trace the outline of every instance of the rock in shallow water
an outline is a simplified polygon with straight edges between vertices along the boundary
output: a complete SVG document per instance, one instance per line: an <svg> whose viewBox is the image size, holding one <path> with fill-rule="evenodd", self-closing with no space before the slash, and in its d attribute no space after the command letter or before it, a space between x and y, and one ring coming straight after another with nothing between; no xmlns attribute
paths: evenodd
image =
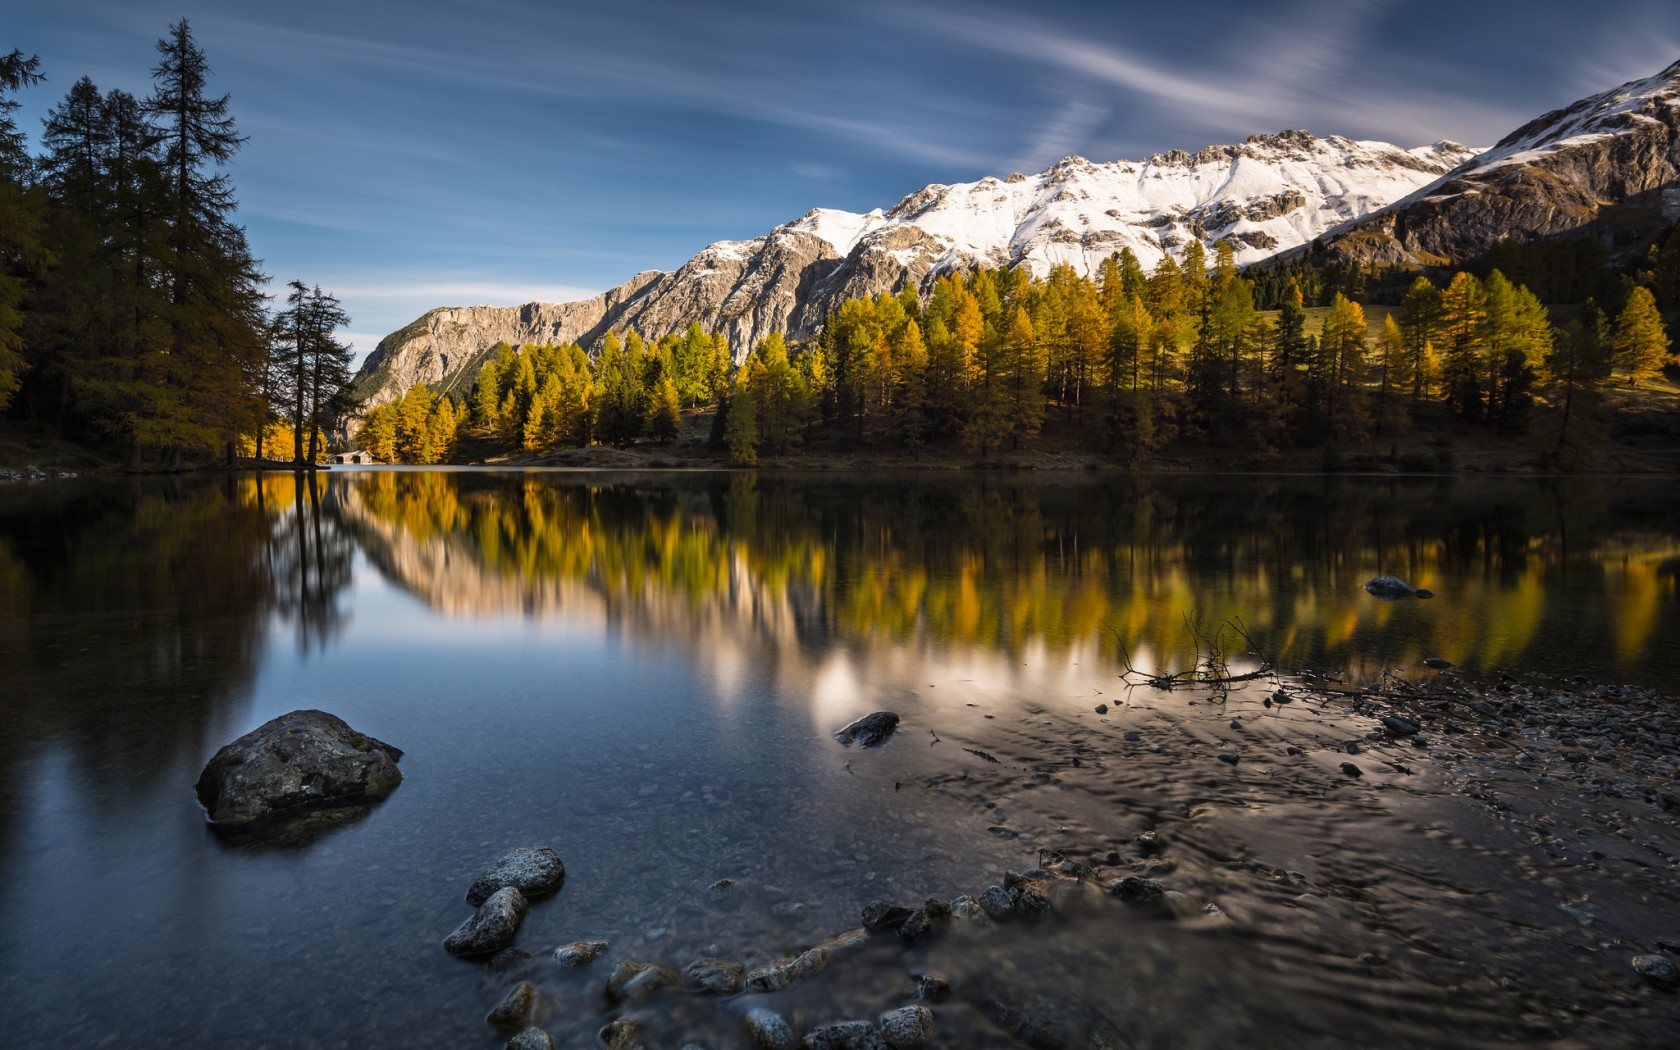
<svg viewBox="0 0 1680 1050"><path fill-rule="evenodd" d="M506 1045L506 1050L556 1050L556 1045L552 1037L543 1029L536 1027L530 1027L521 1031L512 1037Z"/></svg>
<svg viewBox="0 0 1680 1050"><path fill-rule="evenodd" d="M1380 575L1364 583L1364 589L1373 596L1383 600L1396 600L1408 598L1428 599L1434 596L1430 590L1415 588L1392 575Z"/></svg>
<svg viewBox="0 0 1680 1050"><path fill-rule="evenodd" d="M1659 954L1647 954L1633 957L1632 963L1636 971L1650 983L1663 989L1673 989L1680 985L1680 970L1667 956Z"/></svg>
<svg viewBox="0 0 1680 1050"><path fill-rule="evenodd" d="M763 1008L753 1008L744 1015L742 1022L754 1047L758 1050L796 1050L798 1042L792 1029L786 1020L773 1011Z"/></svg>
<svg viewBox="0 0 1680 1050"><path fill-rule="evenodd" d="M879 1030L869 1021L857 1020L823 1025L808 1031L800 1045L805 1050L887 1050Z"/></svg>
<svg viewBox="0 0 1680 1050"><path fill-rule="evenodd" d="M684 970L691 986L704 993L720 995L732 995L741 991L745 982L744 968L738 963L714 958L703 958L690 963Z"/></svg>
<svg viewBox="0 0 1680 1050"><path fill-rule="evenodd" d="M818 947L791 959L784 959L752 972L746 978L746 991L758 993L777 991L823 970L828 965L827 953Z"/></svg>
<svg viewBox="0 0 1680 1050"><path fill-rule="evenodd" d="M445 939L443 947L453 955L478 955L494 953L507 946L513 939L530 905L519 891L512 887L505 887L490 896L474 914Z"/></svg>
<svg viewBox="0 0 1680 1050"><path fill-rule="evenodd" d="M486 1016L486 1022L495 1027L505 1029L519 1029L529 1026L535 1018L537 1003L537 990L530 981L522 981L508 992L504 999Z"/></svg>
<svg viewBox="0 0 1680 1050"><path fill-rule="evenodd" d="M924 1006L910 1005L883 1013L877 1018L884 1042L895 1050L907 1050L924 1046L932 1040L935 1033L935 1018L933 1012Z"/></svg>
<svg viewBox="0 0 1680 1050"><path fill-rule="evenodd" d="M670 968L655 964L632 962L622 962L615 967L607 982L606 993L610 1001L638 1003L647 1000L662 989L680 986L683 977Z"/></svg>
<svg viewBox="0 0 1680 1050"><path fill-rule="evenodd" d="M336 716L317 710L298 710L274 719L219 749L206 766L196 784L197 795L212 822L223 828L239 828L315 807L380 798L394 790L403 778L396 764L403 751L357 731Z"/></svg>
<svg viewBox="0 0 1680 1050"><path fill-rule="evenodd" d="M554 953L554 959L562 965L575 967L585 965L595 960L609 947L609 942L601 940L575 942L559 947Z"/></svg>
<svg viewBox="0 0 1680 1050"><path fill-rule="evenodd" d="M889 737L896 728L900 720L896 713L883 711L873 713L857 720L838 731L835 735L842 744L849 746L854 742L866 748L878 745Z"/></svg>
<svg viewBox="0 0 1680 1050"><path fill-rule="evenodd" d="M516 888L529 900L557 890L563 882L565 875L564 865L554 850L548 847L516 849L503 856L475 880L467 892L467 901L475 906L481 904L499 889L508 886Z"/></svg>

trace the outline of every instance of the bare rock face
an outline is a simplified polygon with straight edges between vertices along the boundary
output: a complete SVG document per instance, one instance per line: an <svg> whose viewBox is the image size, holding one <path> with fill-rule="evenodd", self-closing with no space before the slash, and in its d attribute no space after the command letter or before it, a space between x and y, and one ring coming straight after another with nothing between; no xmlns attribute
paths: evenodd
<svg viewBox="0 0 1680 1050"><path fill-rule="evenodd" d="M1412 194L1383 211L1325 235L1328 257L1347 263L1453 263L1473 259L1504 238L1530 242L1557 236L1592 237L1612 252L1641 244L1680 215L1680 62L1654 77L1593 96L1529 122L1440 182Z"/></svg>
<svg viewBox="0 0 1680 1050"><path fill-rule="evenodd" d="M396 765L401 750L357 731L336 716L317 710L299 710L277 717L218 750L206 766L196 784L197 795L212 822L222 829L242 829L279 820L308 809L381 798L394 790L403 778Z"/></svg>

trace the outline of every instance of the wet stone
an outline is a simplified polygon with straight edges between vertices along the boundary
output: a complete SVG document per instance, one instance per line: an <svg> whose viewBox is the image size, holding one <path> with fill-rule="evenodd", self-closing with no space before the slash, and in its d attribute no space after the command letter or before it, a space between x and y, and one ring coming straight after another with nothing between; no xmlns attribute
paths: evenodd
<svg viewBox="0 0 1680 1050"><path fill-rule="evenodd" d="M1011 906L1012 913L1018 918L1028 921L1038 921L1048 918L1051 913L1051 906L1045 895L1039 890L1023 886L1010 891L1012 899Z"/></svg>
<svg viewBox="0 0 1680 1050"><path fill-rule="evenodd" d="M609 948L609 942L602 940L577 941L557 948L553 955L556 962L566 966L576 967L585 965L595 960Z"/></svg>
<svg viewBox="0 0 1680 1050"><path fill-rule="evenodd" d="M1673 989L1680 986L1680 970L1666 955L1656 954L1646 954L1633 957L1632 963L1635 970L1647 981L1658 988Z"/></svg>
<svg viewBox="0 0 1680 1050"><path fill-rule="evenodd" d="M953 917L963 919L987 927L994 925L994 921L985 911L974 898L964 895L953 899L950 904Z"/></svg>
<svg viewBox="0 0 1680 1050"><path fill-rule="evenodd" d="M1109 709L1107 704L1098 704L1094 709L1097 714L1107 714Z"/></svg>
<svg viewBox="0 0 1680 1050"><path fill-rule="evenodd" d="M536 988L530 981L522 981L511 989L498 1005L491 1010L486 1017L486 1022L492 1026L504 1029L520 1029L529 1026L535 1018L538 1001Z"/></svg>
<svg viewBox="0 0 1680 1050"><path fill-rule="evenodd" d="M605 992L612 1002L642 1003L663 989L679 986L682 982L682 977L670 968L655 964L626 961L617 965L609 977Z"/></svg>
<svg viewBox="0 0 1680 1050"><path fill-rule="evenodd" d="M891 735L901 721L896 713L881 711L867 715L844 727L835 734L837 740L848 747L855 743L864 748L876 746L883 742Z"/></svg>
<svg viewBox="0 0 1680 1050"><path fill-rule="evenodd" d="M981 893L978 900L980 906L988 916L997 921L1003 920L1013 915L1013 900L1009 892L1000 886L992 885Z"/></svg>
<svg viewBox="0 0 1680 1050"><path fill-rule="evenodd" d="M949 903L930 897L922 907L915 910L899 928L898 933L901 939L911 943L936 931L944 925L951 915Z"/></svg>
<svg viewBox="0 0 1680 1050"><path fill-rule="evenodd" d="M897 929L912 913L910 909L881 900L874 900L865 905L860 916L864 928L873 932L878 932Z"/></svg>
<svg viewBox="0 0 1680 1050"><path fill-rule="evenodd" d="M753 1008L742 1017L742 1023L755 1050L797 1050L798 1042L792 1029L786 1020L773 1011L763 1008Z"/></svg>
<svg viewBox="0 0 1680 1050"><path fill-rule="evenodd" d="M1410 736L1421 732L1421 727L1409 720L1396 716L1383 716L1380 720L1383 726L1396 736Z"/></svg>
<svg viewBox="0 0 1680 1050"><path fill-rule="evenodd" d="M1165 848L1165 843L1161 836L1155 831L1148 831L1138 835L1135 841L1139 849L1145 853L1156 853Z"/></svg>
<svg viewBox="0 0 1680 1050"><path fill-rule="evenodd" d="M556 1045L549 1033L539 1027L529 1027L515 1034L506 1044L506 1050L556 1050Z"/></svg>
<svg viewBox="0 0 1680 1050"><path fill-rule="evenodd" d="M528 899L534 899L553 892L563 884L566 869L555 851L548 847L514 849L502 857L476 879L467 892L468 903L480 905L499 889L510 886L516 888Z"/></svg>
<svg viewBox="0 0 1680 1050"><path fill-rule="evenodd" d="M886 1044L876 1026L868 1021L857 1020L823 1025L808 1031L800 1045L805 1050L886 1050Z"/></svg>
<svg viewBox="0 0 1680 1050"><path fill-rule="evenodd" d="M940 1001L949 997L951 993L951 986L946 978L936 973L925 973L916 976L914 983L914 994L915 998L926 1001Z"/></svg>
<svg viewBox="0 0 1680 1050"><path fill-rule="evenodd" d="M881 1036L887 1046L899 1050L922 1047L932 1041L935 1031L935 1018L933 1012L924 1006L910 1005L882 1013L878 1019Z"/></svg>
<svg viewBox="0 0 1680 1050"><path fill-rule="evenodd" d="M1157 905L1162 902L1165 891L1159 883L1134 876L1126 876L1107 887L1110 894L1129 904L1136 905Z"/></svg>
<svg viewBox="0 0 1680 1050"><path fill-rule="evenodd" d="M504 887L491 895L474 914L445 939L444 948L453 955L483 955L496 952L508 945L517 933L520 924L529 908L529 903L515 887Z"/></svg>
<svg viewBox="0 0 1680 1050"><path fill-rule="evenodd" d="M598 1034L601 1043L610 1050L632 1050L642 1046L639 1038L641 1025L633 1019L621 1017L613 1020L603 1027Z"/></svg>
<svg viewBox="0 0 1680 1050"><path fill-rule="evenodd" d="M685 969L685 974L691 986L705 993L719 995L732 995L741 991L745 984L745 970L739 963L715 958L703 958L690 963Z"/></svg>
<svg viewBox="0 0 1680 1050"><path fill-rule="evenodd" d="M821 949L812 949L794 958L784 959L751 972L746 979L746 991L758 993L777 991L823 970L828 963L827 954Z"/></svg>
<svg viewBox="0 0 1680 1050"><path fill-rule="evenodd" d="M1349 777L1357 778L1362 777L1363 773L1360 767L1350 762L1344 762L1340 764L1340 770Z"/></svg>

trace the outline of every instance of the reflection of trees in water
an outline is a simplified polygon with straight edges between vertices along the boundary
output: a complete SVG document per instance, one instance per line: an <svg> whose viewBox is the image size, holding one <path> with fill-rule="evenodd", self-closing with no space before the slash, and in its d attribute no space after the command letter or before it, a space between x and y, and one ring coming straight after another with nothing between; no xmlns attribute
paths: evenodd
<svg viewBox="0 0 1680 1050"><path fill-rule="evenodd" d="M563 600L555 580L587 588L615 619L633 614L668 627L679 618L669 607L730 611L738 626L809 645L834 637L984 646L1015 653L1032 643L1117 649L1111 626L1131 651L1175 667L1193 658L1182 616L1241 617L1262 643L1283 648L1290 663L1368 672L1435 654L1482 667L1507 664L1557 647L1632 660L1654 639L1675 633L1675 618L1661 613L1675 586L1658 568L1676 547L1675 502L1657 488L1620 481L1549 482L1487 479L926 476L797 478L747 475L666 478L626 475L386 473L342 477L348 518L361 535L378 523L381 567L433 603L453 610L543 608ZM1360 587L1379 572L1399 575L1442 596L1429 603L1380 604ZM433 552L424 559L402 553L422 543ZM1625 503L1607 511L1606 492Z"/></svg>
<svg viewBox="0 0 1680 1050"><path fill-rule="evenodd" d="M220 741L207 739L236 715L230 708L245 699L256 669L269 610L282 606L295 615L301 636L324 641L334 628L338 594L349 581L348 541L339 535L329 507L299 508L290 474L263 478L92 480L0 489L0 662L6 667L6 699L0 713L0 815L16 813L14 777L40 774L31 768L54 748L63 751L67 773L86 790L94 812L121 813L121 799L196 763ZM270 555L282 543L303 557L283 562ZM291 501L282 513L279 496Z"/></svg>
<svg viewBox="0 0 1680 1050"><path fill-rule="evenodd" d="M295 625L299 649L306 652L313 646L326 647L343 628L346 616L339 599L351 581L355 544L339 526L334 498L326 481L316 474L282 474L266 476L256 491L259 502L273 523L264 551L274 584L274 607L281 617Z"/></svg>

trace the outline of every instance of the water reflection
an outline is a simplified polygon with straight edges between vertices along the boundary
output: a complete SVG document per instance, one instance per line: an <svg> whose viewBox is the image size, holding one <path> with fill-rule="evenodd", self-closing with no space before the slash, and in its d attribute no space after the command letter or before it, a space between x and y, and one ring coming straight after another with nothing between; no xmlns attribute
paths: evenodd
<svg viewBox="0 0 1680 1050"><path fill-rule="evenodd" d="M782 652L811 661L830 649L880 643L942 653L968 649L1016 656L1035 649L1116 661L1123 651L1149 669L1177 669L1195 663L1186 614L1214 623L1239 618L1262 648L1279 652L1286 663L1369 676L1437 655L1473 670L1563 669L1652 680L1665 670L1675 634L1676 501L1661 483L1614 481L1131 478L1107 480L701 477L372 472L334 476L337 510L383 571L438 610L458 615L511 612L596 618L664 639L720 628L776 641ZM1359 586L1378 573L1392 573L1438 593L1432 602L1375 603Z"/></svg>

